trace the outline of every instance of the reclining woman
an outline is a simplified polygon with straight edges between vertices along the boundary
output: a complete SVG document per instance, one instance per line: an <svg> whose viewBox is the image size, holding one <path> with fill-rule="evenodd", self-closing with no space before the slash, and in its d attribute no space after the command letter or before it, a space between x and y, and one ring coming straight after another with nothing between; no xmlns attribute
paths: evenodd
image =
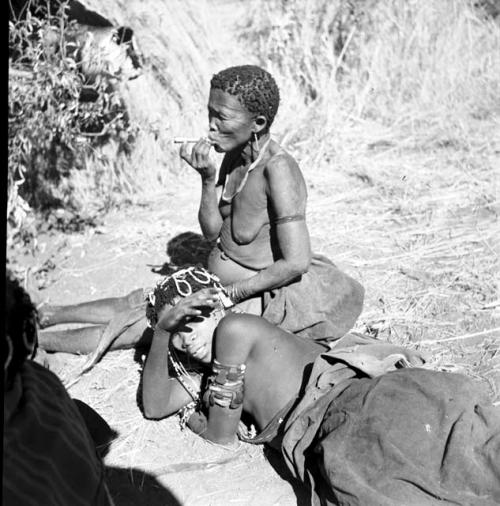
<svg viewBox="0 0 500 506"><path fill-rule="evenodd" d="M362 309L364 290L359 283L341 271L326 257L311 253L309 235L305 219L307 193L303 176L297 163L270 135L270 129L279 106L279 90L272 76L260 67L247 65L224 69L212 77L208 104L209 136L199 140L190 151L187 143L181 147L180 156L200 173L202 186L199 221L204 237L217 242L208 259L208 269L217 275L242 310L259 315L289 332L315 339L338 339L352 328ZM93 352L98 345L104 350L130 347L140 340L146 327L143 318L143 290L137 290L123 297L109 298L68 306L41 306L40 311L41 326L46 327L60 323L88 323L108 325L105 338L100 337L105 327L91 327L69 331L40 333L40 345L46 350L85 353ZM209 153L211 148L225 155L217 178L216 169L210 160Z"/></svg>
<svg viewBox="0 0 500 506"><path fill-rule="evenodd" d="M198 269L186 269L158 283L151 301L150 316L155 326L152 346L143 371L143 407L147 418L163 418L184 408L184 417L193 430L214 443L231 446L235 443L242 413L250 417L261 433L253 439L239 437L250 442L265 442L280 450L291 472L311 489L312 504L330 504L383 506L447 504L492 506L500 501L500 408L492 405L477 383L462 375L424 369L419 354L360 334L348 334L327 346L286 332L258 316L227 312L222 286L207 273ZM207 376L202 379L185 374L175 357L178 350L211 367ZM177 373L169 375L169 364Z"/></svg>

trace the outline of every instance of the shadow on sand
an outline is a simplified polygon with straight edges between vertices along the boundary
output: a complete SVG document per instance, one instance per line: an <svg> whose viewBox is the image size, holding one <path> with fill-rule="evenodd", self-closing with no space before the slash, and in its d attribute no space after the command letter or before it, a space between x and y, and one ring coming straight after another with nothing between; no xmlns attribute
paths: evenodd
<svg viewBox="0 0 500 506"><path fill-rule="evenodd" d="M180 234L170 239L166 246L166 250L169 260L162 265L153 267L153 272L166 276L171 274L180 268L187 266L200 264L206 268L209 254L216 242L206 240L203 236L194 232L188 231Z"/></svg>
<svg viewBox="0 0 500 506"><path fill-rule="evenodd" d="M115 506L134 506L138 505L159 506L181 506L179 500L152 475L140 469L105 466L106 483ZM85 403L77 399L73 399L78 408L96 447L96 451L103 460L108 452L110 444L118 435L96 411Z"/></svg>
<svg viewBox="0 0 500 506"><path fill-rule="evenodd" d="M106 482L110 493L116 506L134 506L138 505L159 506L181 506L180 501L153 476L141 470L130 468L126 469L106 466Z"/></svg>
<svg viewBox="0 0 500 506"><path fill-rule="evenodd" d="M303 483L296 479L291 473L287 467L280 452L267 446L264 449L264 455L277 474L284 480L290 483L297 500L297 506L310 506L310 493Z"/></svg>

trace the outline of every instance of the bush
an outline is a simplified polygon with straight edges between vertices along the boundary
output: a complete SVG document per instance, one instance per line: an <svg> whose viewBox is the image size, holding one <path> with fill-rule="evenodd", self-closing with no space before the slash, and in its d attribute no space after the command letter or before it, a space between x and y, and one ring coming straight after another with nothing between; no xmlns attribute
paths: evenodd
<svg viewBox="0 0 500 506"><path fill-rule="evenodd" d="M55 208L63 208L78 214L79 205L70 173L87 168L88 162L100 156L97 148L105 143L112 141L122 150L128 147L131 131L124 105L114 86L113 77L106 75L99 75L89 83L79 67L79 56L78 29L76 24L68 21L63 9L56 15L40 19L28 13L24 19L9 22L9 66L8 199L8 214L9 236L18 233L31 210L45 212ZM83 102L83 95L92 99Z"/></svg>

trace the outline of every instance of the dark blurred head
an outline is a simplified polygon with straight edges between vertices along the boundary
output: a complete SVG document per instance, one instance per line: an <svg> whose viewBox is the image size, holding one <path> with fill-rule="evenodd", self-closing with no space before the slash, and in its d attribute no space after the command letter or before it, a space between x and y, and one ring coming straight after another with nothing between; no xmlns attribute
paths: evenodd
<svg viewBox="0 0 500 506"><path fill-rule="evenodd" d="M27 358L32 358L35 354L37 343L37 315L36 310L28 294L11 272L7 268L6 274L5 321L5 329L3 342L4 364L4 389L7 390L11 387L13 380Z"/></svg>

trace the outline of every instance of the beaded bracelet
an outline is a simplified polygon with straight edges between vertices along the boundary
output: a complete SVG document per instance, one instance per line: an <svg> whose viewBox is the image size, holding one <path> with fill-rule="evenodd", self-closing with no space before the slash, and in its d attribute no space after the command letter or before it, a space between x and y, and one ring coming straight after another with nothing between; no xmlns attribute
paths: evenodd
<svg viewBox="0 0 500 506"><path fill-rule="evenodd" d="M228 291L229 296L233 303L236 304L239 302L240 302L240 296L236 287L233 283L229 288Z"/></svg>

